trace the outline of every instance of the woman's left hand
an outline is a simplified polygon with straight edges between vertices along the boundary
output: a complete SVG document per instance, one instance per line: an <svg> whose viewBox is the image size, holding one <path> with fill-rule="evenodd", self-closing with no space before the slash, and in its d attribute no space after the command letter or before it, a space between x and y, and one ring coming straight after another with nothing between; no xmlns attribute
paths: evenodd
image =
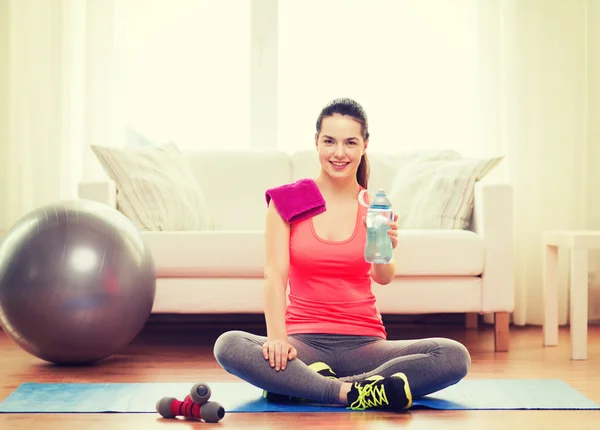
<svg viewBox="0 0 600 430"><path fill-rule="evenodd" d="M399 227L397 222L398 220L398 214L394 213L394 221L389 223L390 229L388 233L390 236L392 244L392 248L395 249L398 243L398 227Z"/></svg>
<svg viewBox="0 0 600 430"><path fill-rule="evenodd" d="M392 248L395 249L398 243L398 229L399 227L397 222L398 220L398 214L394 213L394 220L388 224L390 228L388 231L388 233L391 239L392 244ZM366 219L367 218L363 217L363 225L366 230Z"/></svg>

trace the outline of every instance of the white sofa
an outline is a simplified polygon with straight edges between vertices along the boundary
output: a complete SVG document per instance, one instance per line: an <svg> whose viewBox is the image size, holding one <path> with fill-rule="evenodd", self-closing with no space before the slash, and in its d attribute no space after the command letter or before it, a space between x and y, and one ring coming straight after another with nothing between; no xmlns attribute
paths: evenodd
<svg viewBox="0 0 600 430"><path fill-rule="evenodd" d="M186 157L204 193L214 224L213 231L142 231L153 254L157 270L157 292L153 313L183 313L206 314L229 313L261 313L263 309L262 298L264 250L263 233L266 213L265 192L268 188L306 177L315 177L319 169L315 151L307 150L292 155L276 151L259 151L185 152ZM384 286L374 283L373 289L382 314L416 314L441 313L495 314L495 350L508 351L508 316L514 307L512 190L509 184L487 184L484 180L476 183L473 219L468 230L403 230L399 232L399 243L396 251L398 275L391 284ZM395 154L370 153L371 188L390 188L395 174L392 161ZM106 180L80 183L78 196L116 207L116 184L106 176Z"/></svg>

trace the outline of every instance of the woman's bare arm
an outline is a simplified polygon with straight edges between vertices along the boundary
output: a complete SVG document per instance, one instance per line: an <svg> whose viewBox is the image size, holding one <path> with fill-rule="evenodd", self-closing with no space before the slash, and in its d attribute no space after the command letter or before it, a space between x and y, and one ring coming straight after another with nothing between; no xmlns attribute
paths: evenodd
<svg viewBox="0 0 600 430"><path fill-rule="evenodd" d="M387 264L380 264L372 263L371 268L371 276L378 284L382 285L386 285L392 282L396 275L396 262L395 256L391 263Z"/></svg>
<svg viewBox="0 0 600 430"><path fill-rule="evenodd" d="M267 335L270 340L276 340L287 341L287 334L285 321L286 299L286 293L288 281L289 261L289 248L290 226L279 214L272 200L267 210L265 234L265 253L264 286L263 294L265 318L267 327Z"/></svg>

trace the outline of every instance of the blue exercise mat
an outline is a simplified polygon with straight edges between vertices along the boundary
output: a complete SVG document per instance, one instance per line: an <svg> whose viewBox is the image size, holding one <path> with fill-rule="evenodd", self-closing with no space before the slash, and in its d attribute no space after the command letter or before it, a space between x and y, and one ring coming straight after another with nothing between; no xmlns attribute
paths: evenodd
<svg viewBox="0 0 600 430"><path fill-rule="evenodd" d="M135 413L156 413L155 404L164 396L174 397L183 400L195 382L183 383L23 383L0 404L0 412L9 413L102 413L106 412ZM413 402L414 406L442 410L485 410L548 409L600 409L600 405L592 401L562 381L558 380L464 380L455 385ZM242 382L208 382L212 393L211 400L221 403L227 413L242 412L347 412L345 407L296 403L277 404L262 399L262 390Z"/></svg>

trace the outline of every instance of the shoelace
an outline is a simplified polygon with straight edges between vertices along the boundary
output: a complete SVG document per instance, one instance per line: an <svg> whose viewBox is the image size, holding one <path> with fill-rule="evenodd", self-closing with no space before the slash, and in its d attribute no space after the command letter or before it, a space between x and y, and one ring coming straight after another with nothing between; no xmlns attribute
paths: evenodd
<svg viewBox="0 0 600 430"><path fill-rule="evenodd" d="M359 393L357 400L350 405L351 409L356 410L364 410L371 407L375 407L389 404L385 391L384 385L379 381L375 381L364 385L358 383L354 383Z"/></svg>

